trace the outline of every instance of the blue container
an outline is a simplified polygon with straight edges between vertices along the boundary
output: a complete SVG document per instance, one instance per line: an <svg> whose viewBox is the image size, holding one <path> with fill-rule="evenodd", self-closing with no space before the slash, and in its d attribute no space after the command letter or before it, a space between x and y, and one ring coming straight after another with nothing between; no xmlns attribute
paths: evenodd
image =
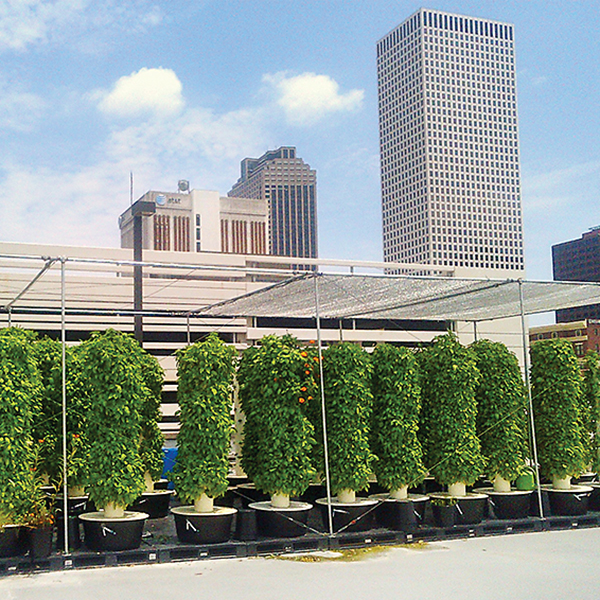
<svg viewBox="0 0 600 600"><path fill-rule="evenodd" d="M168 474L173 470L176 460L178 448L174 447L175 448L163 448L163 452L164 456L163 461L163 469L162 478L168 478ZM167 487L171 490L175 488L173 484L170 480Z"/></svg>

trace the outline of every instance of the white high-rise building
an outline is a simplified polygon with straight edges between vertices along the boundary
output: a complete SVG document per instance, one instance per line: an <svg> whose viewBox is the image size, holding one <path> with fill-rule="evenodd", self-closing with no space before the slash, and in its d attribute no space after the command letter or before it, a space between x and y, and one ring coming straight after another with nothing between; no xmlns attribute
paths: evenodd
<svg viewBox="0 0 600 600"><path fill-rule="evenodd" d="M513 25L504 23L421 8L377 43L382 190L384 257L385 261L414 262L482 269L523 270L522 214L520 197L516 86Z"/></svg>

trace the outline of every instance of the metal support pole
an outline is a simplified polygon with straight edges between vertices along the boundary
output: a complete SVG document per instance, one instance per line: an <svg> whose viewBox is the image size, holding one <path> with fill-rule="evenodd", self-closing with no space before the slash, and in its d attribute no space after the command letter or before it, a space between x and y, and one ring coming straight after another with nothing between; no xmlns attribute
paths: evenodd
<svg viewBox="0 0 600 600"><path fill-rule="evenodd" d="M136 214L133 218L133 256L135 262L142 262L142 245L143 241L142 236L142 214ZM141 313L143 308L142 265L135 265L133 269L134 271L134 311ZM143 323L141 314L134 314L134 335L141 346L143 343Z"/></svg>
<svg viewBox="0 0 600 600"><path fill-rule="evenodd" d="M187 337L187 344L190 345L191 343L191 338L190 319L190 315L189 312L186 316Z"/></svg>
<svg viewBox="0 0 600 600"><path fill-rule="evenodd" d="M523 291L522 280L519 279L519 294L522 340L524 356L525 379L528 397L529 415L529 422L532 441L532 447L534 463L539 510L541 519L544 519L543 503L542 498L536 440L533 407L530 374L530 369L528 349L526 329L525 324Z"/></svg>
<svg viewBox="0 0 600 600"><path fill-rule="evenodd" d="M8 327L11 327L12 325L12 310L10 307L8 310Z"/></svg>
<svg viewBox="0 0 600 600"><path fill-rule="evenodd" d="M61 333L62 359L62 442L63 464L63 516L64 538L64 550L65 554L69 554L68 518L68 478L67 451L67 424L66 415L67 411L66 392L66 306L65 264L66 259L60 258L61 268Z"/></svg>
<svg viewBox="0 0 600 600"><path fill-rule="evenodd" d="M474 340L475 342L478 341L477 323L476 321L473 321L474 336Z"/></svg>
<svg viewBox="0 0 600 600"><path fill-rule="evenodd" d="M324 444L324 459L326 486L328 517L328 522L329 534L333 536L333 516L331 502L331 487L329 467L326 410L325 401L324 382L321 338L320 315L318 282L319 274L315 273L314 277L315 287L315 304L316 326L318 350L321 398L322 410L323 444Z"/></svg>

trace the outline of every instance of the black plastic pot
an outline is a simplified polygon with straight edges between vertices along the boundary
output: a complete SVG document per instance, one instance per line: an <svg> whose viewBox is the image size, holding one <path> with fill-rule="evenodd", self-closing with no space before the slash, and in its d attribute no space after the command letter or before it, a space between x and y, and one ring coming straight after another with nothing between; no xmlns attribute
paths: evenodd
<svg viewBox="0 0 600 600"><path fill-rule="evenodd" d="M593 490L592 486L582 486L576 485L567 490L557 490L550 487L546 487L550 503L550 508L552 515L559 516L575 516L587 514L589 503L589 499Z"/></svg>
<svg viewBox="0 0 600 600"><path fill-rule="evenodd" d="M241 499L244 508L247 508L250 503L255 502L261 502L270 499L269 495L255 488L255 483L249 482L236 486L236 493Z"/></svg>
<svg viewBox="0 0 600 600"><path fill-rule="evenodd" d="M313 483L315 484L310 484L306 491L299 497L300 501L306 502L314 504L316 500L326 494L326 490L325 485L318 483Z"/></svg>
<svg viewBox="0 0 600 600"><path fill-rule="evenodd" d="M124 518L106 518L102 512L86 513L79 515L84 531L84 542L87 548L96 551L116 551L137 549L140 545L145 522L148 517L146 513L126 511Z"/></svg>
<svg viewBox="0 0 600 600"><path fill-rule="evenodd" d="M468 525L481 523L486 513L488 498L487 494L477 493L469 493L465 496L461 496L455 497L456 502L455 506L456 510L456 524ZM442 501L453 498L446 493L435 493L431 495L432 500L436 498ZM435 507L435 503L431 504Z"/></svg>
<svg viewBox="0 0 600 600"><path fill-rule="evenodd" d="M256 518L257 532L259 536L264 537L286 538L302 536L308 532L306 525L309 513L312 508L311 504L305 502L291 501L289 508L274 508L269 501L250 503L249 508L256 511Z"/></svg>
<svg viewBox="0 0 600 600"><path fill-rule="evenodd" d="M21 527L20 526L8 524L1 528L0 529L0 557L6 557L17 556L22 553L22 549L23 547L20 534Z"/></svg>
<svg viewBox="0 0 600 600"><path fill-rule="evenodd" d="M389 497L388 493L382 493L370 497L377 500L381 503L376 510L376 519L378 524L385 528L397 531L412 532L423 522L426 506L429 501L429 496L410 494L408 499L397 500Z"/></svg>
<svg viewBox="0 0 600 600"><path fill-rule="evenodd" d="M457 521L457 506L455 505L449 506L432 503L432 509L435 525L442 528L453 528Z"/></svg>
<svg viewBox="0 0 600 600"><path fill-rule="evenodd" d="M88 495L83 496L69 497L67 499L68 514L71 516L76 516L83 513L95 511L95 508L89 499ZM55 505L56 513L62 515L64 504L63 496L60 493L55 499Z"/></svg>
<svg viewBox="0 0 600 600"><path fill-rule="evenodd" d="M46 525L46 526L34 528L27 528L30 555L33 561L42 560L48 558L52 551L52 548L54 525Z"/></svg>
<svg viewBox="0 0 600 600"><path fill-rule="evenodd" d="M193 544L209 544L227 542L231 537L231 532L233 519L237 509L226 507L215 507L212 513L199 513L195 512L194 507L190 505L171 508L171 512L174 516L177 534L179 541L184 543Z"/></svg>
<svg viewBox="0 0 600 600"><path fill-rule="evenodd" d="M573 478L572 483L575 484L579 484L588 485L593 482L598 482L598 475L593 472L588 472L586 473L582 473L578 478Z"/></svg>
<svg viewBox="0 0 600 600"><path fill-rule="evenodd" d="M361 532L370 530L376 528L375 513L377 500L367 498L357 497L355 503L340 503L334 498L331 499L333 523L333 528L334 532ZM329 527L328 505L327 498L318 498L315 503L320 507L323 526L324 530L328 531Z"/></svg>
<svg viewBox="0 0 600 600"><path fill-rule="evenodd" d="M469 493L464 497L460 497L457 504L457 524L477 524L481 522L485 516L488 500L488 496L480 493Z"/></svg>
<svg viewBox="0 0 600 600"><path fill-rule="evenodd" d="M80 522L78 516L69 516L67 523L68 530L69 550L75 550L81 548L81 543ZM62 551L64 548L64 521L62 516L56 518L56 527L57 537L56 546L58 550Z"/></svg>
<svg viewBox="0 0 600 600"><path fill-rule="evenodd" d="M239 508L235 517L235 532L234 536L236 540L245 541L249 541L256 540L257 534L256 511L248 508Z"/></svg>
<svg viewBox="0 0 600 600"><path fill-rule="evenodd" d="M496 492L491 488L485 488L478 491L486 493L489 497L489 501L496 519L523 519L529 516L532 491L523 491L515 490L508 492Z"/></svg>
<svg viewBox="0 0 600 600"><path fill-rule="evenodd" d="M169 513L169 507L172 494L173 496L173 491L164 489L165 490L157 490L153 492L147 492L135 500L135 501L127 510L147 513L150 519L165 518Z"/></svg>
<svg viewBox="0 0 600 600"><path fill-rule="evenodd" d="M593 511L600 511L600 483L592 483L588 485L593 489L589 497L588 510Z"/></svg>

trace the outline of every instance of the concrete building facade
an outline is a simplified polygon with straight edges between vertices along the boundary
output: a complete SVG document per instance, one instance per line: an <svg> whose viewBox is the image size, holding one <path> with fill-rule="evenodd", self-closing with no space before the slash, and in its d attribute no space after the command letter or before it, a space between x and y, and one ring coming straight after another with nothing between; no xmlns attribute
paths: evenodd
<svg viewBox="0 0 600 600"><path fill-rule="evenodd" d="M559 281L600 282L600 227L594 227L584 234L578 239L565 242L552 246L553 279ZM579 321L583 319L600 319L600 304L580 307L556 311L556 321L560 323L574 321Z"/></svg>
<svg viewBox="0 0 600 600"><path fill-rule="evenodd" d="M295 147L285 146L265 153L260 158L245 158L241 164L241 177L227 194L231 197L259 199L268 202L269 220L269 254L281 256L314 258L318 257L316 198L316 171L297 156Z"/></svg>
<svg viewBox="0 0 600 600"><path fill-rule="evenodd" d="M377 43L377 58L384 252L384 261L413 262L481 269L520 271L524 270L514 45L514 28L511 24L421 8Z"/></svg>
<svg viewBox="0 0 600 600"><path fill-rule="evenodd" d="M217 191L192 190L188 193L170 193L155 191L149 191L138 200L155 204L155 214L144 217L143 248L161 251L188 252L219 252L261 255L267 254L268 226L267 204L264 200L222 197ZM122 248L133 248L133 217L130 207L119 218Z"/></svg>

